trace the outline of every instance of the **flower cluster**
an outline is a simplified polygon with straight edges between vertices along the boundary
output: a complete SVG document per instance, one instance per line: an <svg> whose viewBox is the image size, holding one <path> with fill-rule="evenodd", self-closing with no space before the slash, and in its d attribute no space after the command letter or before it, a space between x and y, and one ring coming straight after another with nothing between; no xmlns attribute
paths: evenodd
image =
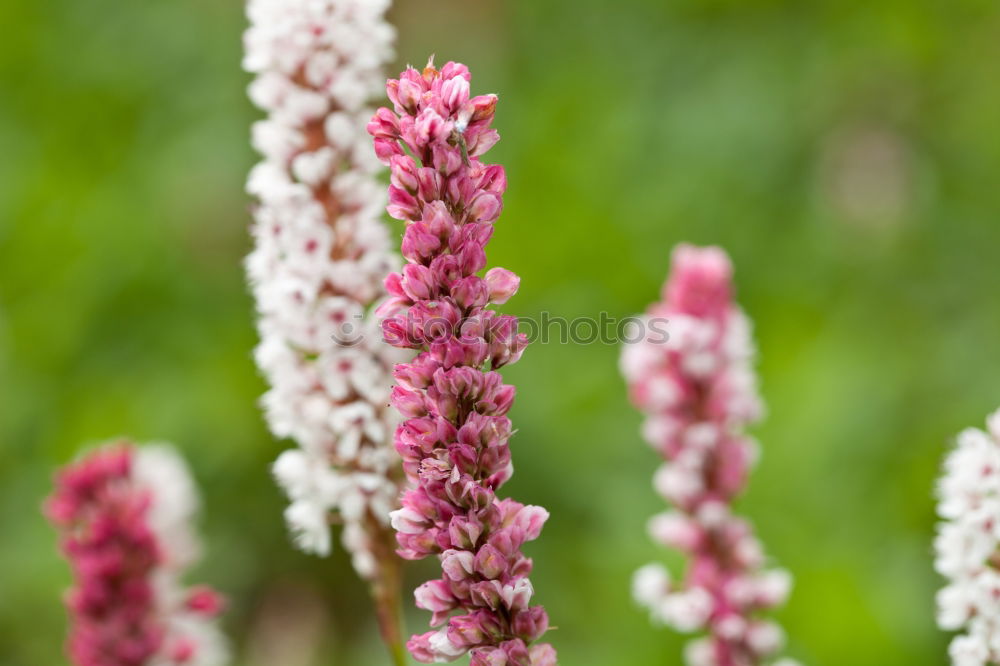
<svg viewBox="0 0 1000 666"><path fill-rule="evenodd" d="M949 652L955 666L981 666L1000 663L1000 410L988 418L988 431L971 428L960 433L955 449L947 456L938 489L940 500L937 511L945 522L941 523L935 543L935 568L950 581L937 595L938 623L942 629L967 631L952 640Z"/></svg>
<svg viewBox="0 0 1000 666"><path fill-rule="evenodd" d="M414 361L396 366L392 403L406 419L396 432L395 443L410 485L392 518L403 558L418 559L437 554L444 576L420 585L415 594L417 605L433 613L432 625L442 628L411 638L407 647L419 662L451 661L470 651L472 666L554 666L556 651L548 644L531 644L548 630L548 618L542 606L532 606L531 561L521 553L522 544L537 537L548 515L544 509L498 498L496 492L513 474L508 441L513 431L507 414L514 397L514 386L505 385L497 369L520 358L528 339L517 331L517 318L489 310L488 305L505 303L518 289L519 279L512 272L495 267L479 277L486 264L485 248L501 210L507 178L501 165L485 165L478 159L500 138L491 126L497 98L492 95L470 97L470 73L465 66L450 62L438 70L430 63L422 72L411 68L386 86L396 112L382 107L368 125L379 158L391 166L390 215L407 223L401 250L408 264L385 280L391 298L380 309L385 339L396 346L420 351Z"/></svg>
<svg viewBox="0 0 1000 666"><path fill-rule="evenodd" d="M61 471L57 478L55 491L46 504L46 514L62 535L62 550L70 561L76 581L66 600L74 621L67 649L71 658L79 666L219 666L227 661L225 643L213 620L222 608L219 596L207 587L182 588L179 577L197 556L198 545L189 525L199 502L184 463L171 448L158 445L137 448L125 443L98 450Z"/></svg>
<svg viewBox="0 0 1000 666"><path fill-rule="evenodd" d="M668 339L648 337L624 348L621 363L633 403L646 414L644 436L666 461L655 474L655 488L674 508L653 518L648 525L653 540L686 553L690 564L685 579L673 582L665 568L654 563L639 570L633 580L636 600L649 608L654 619L682 631L706 631L708 636L690 643L685 654L689 666L754 666L764 663L782 646L783 633L775 623L759 618L760 612L783 603L790 589L790 577L783 570L765 570L763 551L749 524L731 513L731 501L743 488L756 452L755 443L742 432L762 411L751 363L754 355L747 318L732 301L732 263L721 249L681 245L674 251L671 275L664 288L662 302L652 305L646 316L667 319Z"/></svg>
<svg viewBox="0 0 1000 666"><path fill-rule="evenodd" d="M257 75L249 90L250 98L270 115L253 126L253 144L265 157L250 173L247 190L258 198L252 231L256 246L245 262L259 313L260 342L255 359L272 387L261 400L274 435L294 439L300 447L283 453L274 465L275 475L292 500L285 517L301 549L323 555L331 551L330 521L336 517L344 523L343 541L359 574L369 580L379 576L385 550L392 559L392 532L387 519L399 495L398 459L389 441L397 420L388 405L392 364L402 357L383 342L369 310L384 294L382 278L397 266L381 216L386 197L364 128L372 110L364 105L384 86L383 64L392 56L393 31L383 18L389 0L249 0L248 15L252 24L245 34L245 68Z"/></svg>

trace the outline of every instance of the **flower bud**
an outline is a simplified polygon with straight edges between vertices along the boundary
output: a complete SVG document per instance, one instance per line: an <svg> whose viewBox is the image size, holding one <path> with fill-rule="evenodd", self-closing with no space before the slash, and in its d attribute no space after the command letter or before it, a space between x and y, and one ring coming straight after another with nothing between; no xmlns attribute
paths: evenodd
<svg viewBox="0 0 1000 666"><path fill-rule="evenodd" d="M512 272L496 266L496 268L488 270L484 278L489 291L489 300L494 303L499 304L505 304L517 291L519 286L520 278Z"/></svg>
<svg viewBox="0 0 1000 666"><path fill-rule="evenodd" d="M401 532L405 534L418 534L422 532L427 525L427 521L423 515L408 507L403 507L390 513L391 525L397 532Z"/></svg>
<svg viewBox="0 0 1000 666"><path fill-rule="evenodd" d="M428 413L424 404L424 400L419 391L412 390L408 390L400 386L393 387L391 398L391 404L402 414L408 418L415 418L423 416Z"/></svg>
<svg viewBox="0 0 1000 666"><path fill-rule="evenodd" d="M506 560L500 551L490 544L486 544L475 554L475 566L477 573L487 579L495 579L499 578L506 568L507 564Z"/></svg>
<svg viewBox="0 0 1000 666"><path fill-rule="evenodd" d="M458 602L446 581L434 580L423 583L415 590L414 595L417 607L434 612L433 627L443 623L447 613L458 606Z"/></svg>
<svg viewBox="0 0 1000 666"><path fill-rule="evenodd" d="M549 622L547 614L542 606L535 606L514 614L513 629L514 633L525 641L529 643L539 637L547 631Z"/></svg>
<svg viewBox="0 0 1000 666"><path fill-rule="evenodd" d="M474 554L466 550L448 550L443 553L441 559L442 568L446 576L454 581L459 581L467 579L473 574L474 568Z"/></svg>

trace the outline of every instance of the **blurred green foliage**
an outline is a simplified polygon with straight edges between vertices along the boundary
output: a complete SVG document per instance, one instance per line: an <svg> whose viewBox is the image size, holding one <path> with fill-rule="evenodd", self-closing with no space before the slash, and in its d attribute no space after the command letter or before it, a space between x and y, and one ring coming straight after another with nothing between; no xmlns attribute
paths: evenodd
<svg viewBox="0 0 1000 666"><path fill-rule="evenodd" d="M932 481L949 437L1000 404L1000 187L1000 81L1000 11L993 1L571 0L398 0L399 62L421 64L430 52L471 65L475 91L500 93L498 125L504 138L491 157L507 166L511 186L490 259L521 274L522 290L504 311L570 317L636 313L657 297L672 245L681 240L724 245L735 258L741 301L755 321L769 418L757 431L764 453L741 508L753 518L771 555L797 575L793 598L780 617L790 636L790 653L811 665L894 666L944 663L946 639L933 624ZM207 556L196 577L219 585L232 601L226 624L244 664L280 666L260 637L281 634L319 643L314 666L385 664L364 592L341 553L322 561L289 548L280 516L284 503L266 468L285 444L271 439L254 404L264 387L249 358L255 337L240 261L248 249L245 174L255 159L247 143L248 126L258 115L245 99L241 57L242 8L237 0L11 1L0 4L0 395L0 665L42 666L60 663L65 620L59 597L69 575L38 509L54 469L88 444L120 435L174 441L186 451L204 491ZM511 496L548 506L553 519L534 545L536 591L559 629L550 635L567 666L678 664L683 637L653 627L628 598L631 571L651 559L667 557L645 537L645 519L662 507L649 483L657 458L638 437L639 416L626 403L614 345L536 345L505 375L519 387ZM427 616L414 610L408 629L423 632ZM408 569L413 584L432 569L425 562ZM287 619L283 630L269 628L275 614Z"/></svg>

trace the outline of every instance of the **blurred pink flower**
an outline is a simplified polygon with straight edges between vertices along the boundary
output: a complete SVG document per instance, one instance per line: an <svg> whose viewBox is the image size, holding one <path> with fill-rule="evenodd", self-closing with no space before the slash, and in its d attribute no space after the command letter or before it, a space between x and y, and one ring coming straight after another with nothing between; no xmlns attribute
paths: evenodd
<svg viewBox="0 0 1000 666"><path fill-rule="evenodd" d="M649 609L653 619L685 632L704 631L709 635L690 644L685 656L690 666L754 666L765 663L782 647L783 636L779 626L760 617L761 612L783 603L790 589L790 575L779 569L764 570L764 553L749 523L731 514L731 501L745 486L749 469L756 456L756 444L742 431L763 412L751 364L754 354L748 320L732 301L732 265L723 250L682 245L674 250L672 272L663 290L662 301L651 306L644 320L646 335L623 349L621 365L633 403L646 414L643 435L665 460L653 478L656 491L675 508L652 518L648 528L654 540L689 556L689 568L683 580L674 582L664 567L654 563L637 571L633 583L635 599ZM780 660L786 666L795 662Z"/></svg>
<svg viewBox="0 0 1000 666"><path fill-rule="evenodd" d="M213 622L221 610L221 598L212 589L202 586L184 589L179 579L197 557L198 545L190 525L199 501L183 461L171 448L159 444L137 448L126 442L96 450L62 470L57 477L55 493L46 501L45 513L60 533L62 549L72 567L76 583L65 600L73 620L68 646L69 657L79 666L219 666L227 661L226 643Z"/></svg>

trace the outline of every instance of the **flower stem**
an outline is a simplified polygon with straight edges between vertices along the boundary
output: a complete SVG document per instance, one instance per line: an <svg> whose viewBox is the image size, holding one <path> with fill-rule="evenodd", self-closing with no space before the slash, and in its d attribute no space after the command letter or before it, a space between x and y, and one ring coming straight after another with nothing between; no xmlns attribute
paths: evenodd
<svg viewBox="0 0 1000 666"><path fill-rule="evenodd" d="M390 653L394 666L406 666L407 662L402 630L401 591L402 580L401 561L394 551L395 540L393 531L370 516L370 533L373 537L373 551L377 564L377 571L371 582L371 592L376 611L381 637Z"/></svg>

